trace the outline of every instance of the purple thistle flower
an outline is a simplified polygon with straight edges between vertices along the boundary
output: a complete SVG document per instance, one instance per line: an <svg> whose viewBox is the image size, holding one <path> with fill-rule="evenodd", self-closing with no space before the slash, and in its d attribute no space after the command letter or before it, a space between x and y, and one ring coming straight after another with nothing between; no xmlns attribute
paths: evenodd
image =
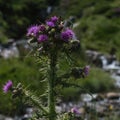
<svg viewBox="0 0 120 120"><path fill-rule="evenodd" d="M48 36L45 34L41 34L40 36L39 34L38 41L40 43L48 40Z"/></svg>
<svg viewBox="0 0 120 120"><path fill-rule="evenodd" d="M30 26L32 27L28 28L27 32L27 36L32 36L36 37L39 31L39 26L37 25L33 25L35 26Z"/></svg>
<svg viewBox="0 0 120 120"><path fill-rule="evenodd" d="M13 84L11 80L9 80L3 87L3 91L6 93L12 88Z"/></svg>
<svg viewBox="0 0 120 120"><path fill-rule="evenodd" d="M61 35L61 39L67 42L69 40L69 36L68 33L64 32L62 32Z"/></svg>
<svg viewBox="0 0 120 120"><path fill-rule="evenodd" d="M90 66L85 66L83 70L83 71L86 77L88 75L90 70Z"/></svg>
<svg viewBox="0 0 120 120"><path fill-rule="evenodd" d="M79 110L75 107L74 106L71 110L72 113L75 114L80 114Z"/></svg>
<svg viewBox="0 0 120 120"><path fill-rule="evenodd" d="M55 23L58 21L58 17L54 16L52 18L51 16L51 21Z"/></svg>
<svg viewBox="0 0 120 120"><path fill-rule="evenodd" d="M65 41L68 41L70 38L71 40L74 35L74 32L72 30L68 29L67 30L61 33L61 39Z"/></svg>
<svg viewBox="0 0 120 120"><path fill-rule="evenodd" d="M45 31L46 29L45 25L40 25L39 28L40 31Z"/></svg>
<svg viewBox="0 0 120 120"><path fill-rule="evenodd" d="M50 27L55 27L55 26L54 22L50 21L47 21L46 24Z"/></svg>
<svg viewBox="0 0 120 120"><path fill-rule="evenodd" d="M69 34L70 39L72 39L74 35L74 32L72 30L68 29L67 28L66 33Z"/></svg>

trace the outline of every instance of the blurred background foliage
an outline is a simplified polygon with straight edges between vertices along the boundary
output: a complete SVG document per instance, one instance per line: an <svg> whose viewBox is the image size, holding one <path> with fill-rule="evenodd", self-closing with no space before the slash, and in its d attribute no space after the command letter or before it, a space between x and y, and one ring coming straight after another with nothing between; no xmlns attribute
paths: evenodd
<svg viewBox="0 0 120 120"><path fill-rule="evenodd" d="M0 64L1 62L0 69L0 89L1 87L0 94L0 113L2 113L11 115L15 113L16 115L16 106L15 101L17 100L13 100L11 96L10 98L10 94L4 94L2 90L3 86L7 80L12 80L14 85L16 86L18 83L22 83L23 84L25 88L31 89L31 91L38 95L43 93L45 90L45 83L40 82L42 77L44 75L39 72L39 68L38 63L36 65L36 61L35 63L34 58L27 58L21 61L21 59L15 58L16 59L12 59L6 60L0 59Z"/></svg>
<svg viewBox="0 0 120 120"><path fill-rule="evenodd" d="M4 43L8 41L8 39L13 39L17 41L22 39L26 39L26 32L28 27L34 24L37 24L45 21L46 18L53 15L61 16L68 21L72 16L74 19L73 24L73 28L75 32L77 37L80 41L81 45L81 49L75 54L75 58L82 67L87 63L86 57L84 55L86 49L90 49L105 53L109 53L114 48L116 52L117 59L120 60L120 53L119 49L120 43L120 0L98 0L100 1L94 0L8 0L0 0L0 43ZM5 60L0 57L0 88L2 88L4 83L9 79L13 80L14 83L22 82L25 86L29 86L33 91L36 89L38 90L36 91L42 93L45 89L44 84L39 82L42 75L39 71L39 65L34 58L28 57L27 59L26 57L21 59L21 58ZM71 81L79 84L86 89L93 93L110 91L113 86L113 80L109 76L109 75L98 68L96 68L93 66L91 70L90 74L87 78L78 80L77 81L71 80ZM0 89L0 112L2 113L10 114L10 109L14 108L10 98L8 93L7 95L4 95ZM69 97L73 97L73 98L82 92L87 92L80 89L70 88L66 88L61 91L64 100L69 100ZM69 69L67 61L62 61L61 67L63 72ZM24 53L22 50L19 52Z"/></svg>
<svg viewBox="0 0 120 120"><path fill-rule="evenodd" d="M116 53L116 54L119 60L120 59L120 55L119 50L120 42L119 38L120 34L120 20L119 22L120 14L120 1L118 0L102 0L98 1L94 0L79 0L81 1L75 0L39 0L35 1L31 0L21 0L17 1L13 0L6 1L8 0L0 0L0 42L3 42L9 38L13 38L17 40L19 39L26 38L26 31L27 29L30 25L39 23L44 22L45 19L52 15L56 15L61 16L65 19L69 19L70 16L73 16L75 19L75 23L78 23L76 27L75 27L78 39L80 39L82 44L87 48L92 49L99 50L103 52L110 52L111 48L115 48L117 52ZM106 43L108 45L109 43L109 47L106 47Z"/></svg>
<svg viewBox="0 0 120 120"><path fill-rule="evenodd" d="M26 28L32 24L36 24L44 21L48 15L46 11L46 10L49 5L50 7L51 3L55 3L51 5L53 5L55 5L59 2L56 0L52 1L48 0L35 0L37 1L31 0L18 0L20 1L12 0L4 0L6 1L0 0L0 15L1 27L3 27L5 31L4 30L5 35L9 38L12 38L19 39L24 37L26 33Z"/></svg>

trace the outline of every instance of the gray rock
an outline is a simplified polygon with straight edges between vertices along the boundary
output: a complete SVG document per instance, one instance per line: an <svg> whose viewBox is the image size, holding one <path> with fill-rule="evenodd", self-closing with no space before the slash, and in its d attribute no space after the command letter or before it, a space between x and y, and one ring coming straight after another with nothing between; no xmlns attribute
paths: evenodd
<svg viewBox="0 0 120 120"><path fill-rule="evenodd" d="M0 115L0 120L14 120L12 118L4 116L5 115Z"/></svg>

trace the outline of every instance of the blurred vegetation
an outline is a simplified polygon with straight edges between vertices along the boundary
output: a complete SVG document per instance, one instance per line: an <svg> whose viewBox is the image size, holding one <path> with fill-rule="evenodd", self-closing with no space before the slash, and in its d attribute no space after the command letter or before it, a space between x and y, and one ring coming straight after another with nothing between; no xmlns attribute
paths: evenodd
<svg viewBox="0 0 120 120"><path fill-rule="evenodd" d="M12 80L14 85L17 85L19 82L23 84L25 88L31 89L31 90L37 94L39 93L39 95L42 94L45 89L45 83L42 83L40 82L43 75L39 72L39 68L38 64L36 64L35 60L31 58L27 58L21 61L20 59L12 59L6 60L0 59L0 89L0 99L1 97L0 104L0 113L9 114L13 114L13 110L17 108L16 107L15 104L12 103L16 102L10 97L10 94L7 94L3 93L2 89L4 84L9 80ZM37 92L36 90L37 88Z"/></svg>
<svg viewBox="0 0 120 120"><path fill-rule="evenodd" d="M53 2L52 6L57 4L60 1L58 0L51 0L53 1L47 0L17 0L19 1L13 0L0 0L0 27L3 27L5 35L9 38L21 39L21 38L25 37L26 33L26 28L32 24L36 24L44 21L48 15L47 11L47 7L51 5L51 2ZM0 41L3 39L1 36ZM0 30L1 32L2 30L2 29ZM4 25L3 23L4 21Z"/></svg>
<svg viewBox="0 0 120 120"><path fill-rule="evenodd" d="M42 66L46 66L46 63L45 58L42 58L43 60L44 61L38 60L35 58L26 57L24 58L17 58L5 60L1 58L0 61L1 64L0 69L0 88L4 88L3 87L3 85L7 82L5 81L12 80L15 86L17 83L21 82L24 86L25 87L33 92L37 95L43 94L47 87L46 82L42 82L46 74L46 72L44 72ZM56 93L59 94L60 98L61 100L61 98L65 101L67 101L71 99L74 100L76 99L77 100L79 99L78 95L82 94L80 93L85 93L89 92L93 93L100 92L107 92L114 88L114 82L107 73L97 68L93 68L89 71L91 71L88 77L87 78L73 79L75 78L65 79L65 82L72 84L80 85L80 87L76 88L77 87L72 87L64 88L63 86L62 90L60 85L56 86ZM17 111L16 103L10 96L10 94L4 94L2 90L2 89L0 91L0 98L2 98L0 101L0 113L3 113L9 115L15 114L14 110L15 111ZM56 66L60 69L58 69L58 77L62 75L71 70L72 67L75 66L76 63L80 65L77 67L84 67L85 63L85 61L78 59L75 58L75 62L72 63L74 64L69 64L70 60L66 59L65 55L61 55L59 61L61 63ZM44 102L46 101L45 97L43 97ZM99 76L98 74L99 71ZM106 83L107 81L107 85Z"/></svg>
<svg viewBox="0 0 120 120"><path fill-rule="evenodd" d="M120 38L120 0L98 0L100 1L94 0L8 0L10 1L4 0L0 0L0 42L4 42L11 38L16 40L25 38L27 28L32 24L36 24L44 21L48 16L55 15L61 16L67 20L71 16L75 17L75 21L78 25L74 29L76 33L77 38L80 40L82 49L76 54L72 58L76 59L80 66L84 66L86 64L86 60L83 52L87 49L91 49L107 53L114 49L116 50L116 54L118 59L120 59L120 53L119 49L120 43L119 36ZM0 57L0 88L2 88L4 83L9 79L13 80L14 84L21 82L26 86L27 86L34 91L36 90L41 93L45 90L44 83L40 83L40 79L42 75L39 71L39 64L35 62L34 58L29 57L24 59L11 59L5 60ZM74 87L65 89L62 89L61 93L64 100L69 100L70 97L74 98L78 96L82 92L87 92L87 90L90 92L105 92L110 91L113 86L113 81L108 74L101 70L93 67L90 71L90 75L87 78L78 80L70 80L71 83L76 83L81 85L86 91L80 88L76 89ZM2 90L0 90L0 113L11 114L11 111L16 108L13 105L11 98L9 98L9 94L3 94ZM59 75L70 69L69 63L65 61L62 61L60 68ZM52 7L52 12L49 14L46 12L49 5Z"/></svg>
<svg viewBox="0 0 120 120"><path fill-rule="evenodd" d="M61 3L59 7L58 6L59 11L56 10L55 13L59 12L58 13L66 17L67 18L69 18L69 16L72 16L76 18L76 22L78 25L75 29L78 39L80 39L81 43L82 44L84 45L86 49L90 49L100 51L106 53L110 53L112 49L116 49L116 53L115 53L118 59L120 60L120 52L119 50L120 42L119 38L120 34L120 1L118 0L102 0L98 1L94 0L79 0L81 1L75 0L61 0ZM108 46L110 47L105 47Z"/></svg>
<svg viewBox="0 0 120 120"><path fill-rule="evenodd" d="M119 49L120 43L119 39L120 33L120 24L119 20L120 16L120 1L118 0L102 0L98 1L94 0L36 0L38 1L30 0L21 0L17 1L13 0L5 1L7 0L0 0L0 43L8 39L6 38L11 38L18 39L25 38L26 33L26 29L32 24L36 24L42 22L49 16L54 15L58 15L68 20L69 16L73 16L76 18L76 22L79 24L76 28L77 37L85 47L87 49L92 49L101 51L106 53L110 52L113 48L116 49L116 54L118 59L120 59L120 54ZM47 14L48 7L51 6L51 12ZM107 48L106 45L110 45Z"/></svg>
<svg viewBox="0 0 120 120"><path fill-rule="evenodd" d="M98 68L94 67L90 70L90 72L89 76L88 76L85 78L80 79L76 80L71 80L70 83L74 83L80 85L80 87L79 88L71 87L62 89L61 94L62 92L62 98L64 101L68 101L71 100L75 101L79 100L80 94L83 93L89 93L87 94L94 93L102 93L109 92L112 90L110 89L115 90L114 84L114 80L110 77L108 73L105 72Z"/></svg>

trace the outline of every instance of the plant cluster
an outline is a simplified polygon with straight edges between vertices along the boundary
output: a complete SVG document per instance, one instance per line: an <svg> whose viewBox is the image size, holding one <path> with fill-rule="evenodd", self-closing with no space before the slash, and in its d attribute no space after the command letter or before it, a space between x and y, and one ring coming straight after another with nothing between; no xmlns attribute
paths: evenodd
<svg viewBox="0 0 120 120"><path fill-rule="evenodd" d="M80 44L79 40L75 40L75 34L72 30L71 28L65 26L63 21L61 17L54 16L49 19L46 20L45 24L35 25L32 26L28 28L27 37L28 35L29 40L28 40L30 45L34 46L35 50L35 53L40 60L40 61L45 60L46 64L46 69L45 67L46 73L46 77L45 75L44 81L47 81L47 89L44 94L45 95L47 96L47 101L46 106L43 106L39 98L26 89L19 83L16 87L14 86L12 81L9 81L4 85L3 90L6 94L9 91L13 92L12 93L12 98L19 98L21 101L21 105L25 100L29 100L38 108L39 108L37 112L35 117L39 119L40 118L46 119L53 120L59 119L59 113L57 113L55 108L58 95L56 92L56 86L60 85L63 87L68 87L72 86L76 87L80 87L79 85L75 84L71 84L66 80L69 80L71 77L75 79L82 78L83 78L89 74L89 66L86 66L82 68L75 66L65 73L61 75L58 75L59 65L59 59L61 55L61 54L66 53L63 55L66 55L71 60L70 55L75 48L80 46ZM68 118L73 120L77 111L76 109L72 109L72 111L68 114ZM40 70L44 69L41 64L40 69ZM67 118L63 119L66 120L66 119Z"/></svg>

